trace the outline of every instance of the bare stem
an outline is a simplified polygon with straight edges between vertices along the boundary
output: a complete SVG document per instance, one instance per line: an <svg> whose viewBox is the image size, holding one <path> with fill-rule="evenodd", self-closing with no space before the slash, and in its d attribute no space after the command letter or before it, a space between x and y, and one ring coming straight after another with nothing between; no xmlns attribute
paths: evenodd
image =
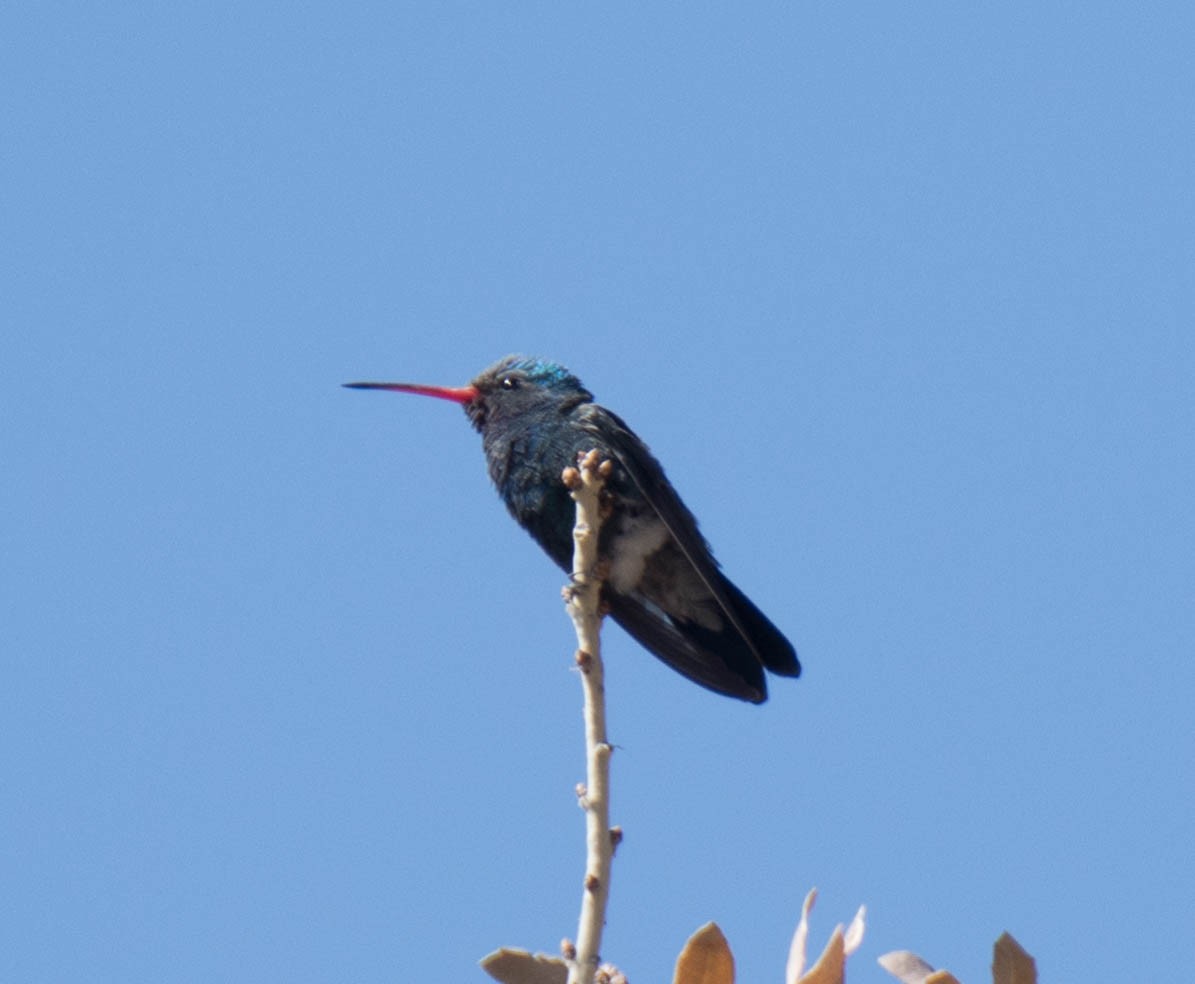
<svg viewBox="0 0 1195 984"><path fill-rule="evenodd" d="M574 958L569 961L568 984L592 984L597 969L609 889L612 860L616 839L609 826L609 762L612 749L606 734L604 674L600 650L600 600L602 581L599 564L598 541L602 519L602 489L611 469L609 462L599 462L599 454L593 450L579 459L577 468L566 469L563 478L576 504L572 584L566 591L567 609L576 629L578 648L576 658L583 686L587 771L586 785L577 792L586 816L587 864Z"/></svg>

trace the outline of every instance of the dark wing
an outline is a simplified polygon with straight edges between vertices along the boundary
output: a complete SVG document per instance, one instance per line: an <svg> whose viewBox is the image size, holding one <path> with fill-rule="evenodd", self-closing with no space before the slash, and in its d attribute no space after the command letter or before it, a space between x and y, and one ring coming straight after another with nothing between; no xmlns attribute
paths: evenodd
<svg viewBox="0 0 1195 984"><path fill-rule="evenodd" d="M652 636L660 644L668 642L670 651L678 653L677 660L667 659L678 671L713 689L757 701L765 700L766 690L759 664L780 675L797 676L801 669L793 646L740 590L722 574L698 528L697 521L677 495L654 456L620 417L595 403L583 407L582 423L595 439L595 445L613 455L670 532L677 545L717 601L742 642L757 662L752 671L748 660L728 651L723 639L716 649L734 665L725 672L734 676L735 690L702 678L698 673L721 676L693 647L694 634L704 631L688 625L684 634L678 631L666 614L648 603L635 612L620 610L616 595L610 600L613 613L647 648L657 649L645 637ZM678 645L690 651L689 659L679 656Z"/></svg>
<svg viewBox="0 0 1195 984"><path fill-rule="evenodd" d="M682 631L668 615L639 593L623 594L609 592L604 596L612 617L647 650L685 677L715 692L756 703L766 700L767 692L763 669L754 655L743 643L736 629L728 624L721 634L689 625Z"/></svg>

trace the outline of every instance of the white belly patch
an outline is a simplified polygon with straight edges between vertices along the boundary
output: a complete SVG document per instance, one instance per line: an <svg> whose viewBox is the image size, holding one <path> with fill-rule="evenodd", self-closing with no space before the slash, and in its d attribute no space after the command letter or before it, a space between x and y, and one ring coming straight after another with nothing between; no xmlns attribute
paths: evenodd
<svg viewBox="0 0 1195 984"><path fill-rule="evenodd" d="M666 526L654 514L630 518L624 518L616 535L611 551L613 555L607 580L612 588L619 593L629 593L633 591L642 577L647 559L665 543L670 535Z"/></svg>

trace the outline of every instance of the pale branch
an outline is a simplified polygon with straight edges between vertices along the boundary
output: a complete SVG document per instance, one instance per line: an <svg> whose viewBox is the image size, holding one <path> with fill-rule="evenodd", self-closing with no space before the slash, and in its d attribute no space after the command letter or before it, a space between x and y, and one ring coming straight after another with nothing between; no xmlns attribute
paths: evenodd
<svg viewBox="0 0 1195 984"><path fill-rule="evenodd" d="M597 450L578 457L577 467L566 468L562 477L576 504L572 582L565 591L566 607L575 627L578 646L576 660L583 686L587 773L586 783L578 788L578 798L586 816L587 863L575 952L568 946L569 968L568 984L592 984L599 964L600 945L608 899L612 856L622 832L609 826L609 761L613 747L607 741L603 666L600 648L602 570L597 546L605 507L603 487L612 470L611 462L601 461Z"/></svg>

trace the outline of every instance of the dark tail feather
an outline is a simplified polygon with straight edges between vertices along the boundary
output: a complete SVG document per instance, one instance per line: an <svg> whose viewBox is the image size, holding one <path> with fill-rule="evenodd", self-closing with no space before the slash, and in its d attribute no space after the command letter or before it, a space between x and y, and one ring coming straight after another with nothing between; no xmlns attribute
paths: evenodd
<svg viewBox="0 0 1195 984"><path fill-rule="evenodd" d="M715 692L755 703L765 702L767 693L763 669L757 657L736 629L728 624L718 633L690 623L677 623L651 603L637 596L608 592L606 597L612 617L633 637L651 653L685 677ZM759 618L764 618L752 609Z"/></svg>
<svg viewBox="0 0 1195 984"><path fill-rule="evenodd" d="M733 608L733 615L748 637L751 647L768 670L778 675L792 677L800 676L801 667L793 645L754 604L728 579L720 575L722 592Z"/></svg>

